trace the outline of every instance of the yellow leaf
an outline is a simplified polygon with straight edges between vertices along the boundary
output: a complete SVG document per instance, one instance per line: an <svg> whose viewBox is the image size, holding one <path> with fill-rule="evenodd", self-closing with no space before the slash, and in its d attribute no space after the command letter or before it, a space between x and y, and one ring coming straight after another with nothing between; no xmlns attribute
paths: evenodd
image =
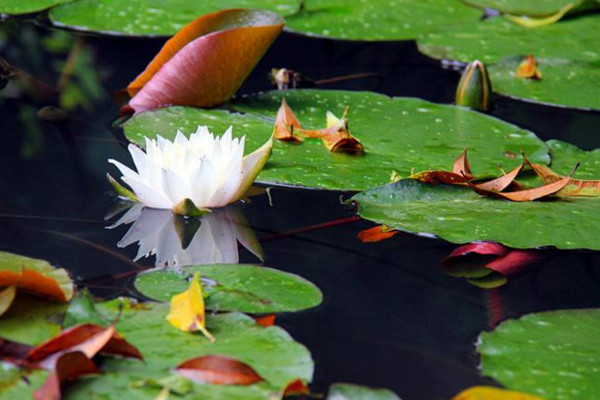
<svg viewBox="0 0 600 400"><path fill-rule="evenodd" d="M553 24L557 22L563 18L565 14L566 14L574 8L574 3L568 3L560 10L554 14L550 16L541 18L533 18L525 16L518 16L507 14L504 16L511 21L525 27L530 28L534 28L548 25Z"/></svg>
<svg viewBox="0 0 600 400"><path fill-rule="evenodd" d="M6 312L14 300L14 299L16 295L16 286L13 285L1 290L0 291L0 316Z"/></svg>
<svg viewBox="0 0 600 400"><path fill-rule="evenodd" d="M195 273L188 289L184 292L173 296L171 300L171 307L170 312L167 317L168 322L175 327L184 331L190 332L199 330L210 340L214 343L215 339L205 327L205 311L202 287L200 283L200 277L199 273Z"/></svg>
<svg viewBox="0 0 600 400"><path fill-rule="evenodd" d="M476 386L465 390L453 397L451 400L545 400L538 396L491 387L481 386Z"/></svg>

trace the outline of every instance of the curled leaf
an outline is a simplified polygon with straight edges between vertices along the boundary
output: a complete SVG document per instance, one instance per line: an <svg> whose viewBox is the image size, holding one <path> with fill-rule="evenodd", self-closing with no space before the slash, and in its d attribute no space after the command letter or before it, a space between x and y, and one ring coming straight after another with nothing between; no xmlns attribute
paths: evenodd
<svg viewBox="0 0 600 400"><path fill-rule="evenodd" d="M409 178L433 185L441 184L462 185L466 184L467 178L458 174L453 172L441 171L423 171L416 174L411 175Z"/></svg>
<svg viewBox="0 0 600 400"><path fill-rule="evenodd" d="M358 233L357 236L360 241L364 243L370 243L379 242L385 240L394 236L400 232L399 230L391 229L385 225L379 225L374 227L363 230Z"/></svg>
<svg viewBox="0 0 600 400"><path fill-rule="evenodd" d="M542 74L538 67L537 62L533 55L529 55L518 65L516 72L516 76L519 78L525 78L538 80L542 78Z"/></svg>
<svg viewBox="0 0 600 400"><path fill-rule="evenodd" d="M468 150L465 148L463 152L454 162L452 171L453 173L462 177L463 175L467 179L471 179L472 177L470 165L468 161L467 154Z"/></svg>
<svg viewBox="0 0 600 400"><path fill-rule="evenodd" d="M574 3L567 3L564 7L551 16L539 18L534 18L526 16L518 16L509 14L505 14L505 17L511 21L525 27L530 28L534 28L553 24L557 22L563 18L565 14L566 14L574 8Z"/></svg>
<svg viewBox="0 0 600 400"><path fill-rule="evenodd" d="M114 325L106 328L93 324L81 324L65 330L61 332L58 336L34 348L27 356L27 361L29 365L46 369L53 370L60 357L64 354L77 351L82 353L90 359L99 353L109 354L141 359L142 355L136 348L124 340L121 336L116 333Z"/></svg>
<svg viewBox="0 0 600 400"><path fill-rule="evenodd" d="M289 383L288 383L283 392L283 397L292 396L306 396L310 395L310 389L302 379L297 379Z"/></svg>
<svg viewBox="0 0 600 400"><path fill-rule="evenodd" d="M533 395L492 387L480 386L476 386L465 390L455 396L450 400L544 400L543 398Z"/></svg>
<svg viewBox="0 0 600 400"><path fill-rule="evenodd" d="M278 140L299 143L303 141L301 137L294 135L294 131L298 131L301 127L299 122L293 111L289 106L284 97L282 100L281 105L277 113L273 134L273 137Z"/></svg>
<svg viewBox="0 0 600 400"><path fill-rule="evenodd" d="M74 287L72 282L66 270L59 268L55 268L44 260L30 258L19 255L6 252L0 252L0 287L5 286L11 286L15 285L18 289L27 291L33 294L40 296L47 297L53 300L64 302L68 301L73 297Z"/></svg>
<svg viewBox="0 0 600 400"><path fill-rule="evenodd" d="M231 9L216 12L202 16L184 27L177 34L167 41L161 50L143 72L127 88L129 94L133 97L128 104L136 112L169 105L184 105L202 107L214 107L230 99L281 31L284 24L282 17L273 12L257 10Z"/></svg>
<svg viewBox="0 0 600 400"><path fill-rule="evenodd" d="M566 196L586 196L595 197L600 196L600 180L585 180L573 179L571 178L566 186L558 192L559 195ZM530 166L543 183L548 184L560 181L565 178L555 172L547 166L540 164L532 163L527 159L525 159L526 163Z"/></svg>
<svg viewBox="0 0 600 400"><path fill-rule="evenodd" d="M496 191L500 192L502 191L511 185L523 168L523 163L518 167L498 178L483 183L475 184L479 189L491 191Z"/></svg>
<svg viewBox="0 0 600 400"><path fill-rule="evenodd" d="M527 202L535 200L555 194L564 188L569 182L570 178L567 177L553 183L530 189L520 190L512 192L501 192L482 188L477 185L467 181L467 185L477 193L483 195L518 202Z"/></svg>
<svg viewBox="0 0 600 400"><path fill-rule="evenodd" d="M209 355L185 361L176 368L176 371L187 378L197 382L221 385L248 385L259 382L264 380L252 367L240 361L228 357L217 355Z"/></svg>
<svg viewBox="0 0 600 400"><path fill-rule="evenodd" d="M212 342L216 340L205 327L205 311L202 287L200 283L200 277L199 273L195 273L189 287L185 292L175 295L171 300L171 307L170 312L167 317L168 322L175 327L181 330L191 332L199 330Z"/></svg>
<svg viewBox="0 0 600 400"><path fill-rule="evenodd" d="M84 375L97 374L101 372L91 360L82 351L73 351L61 355L57 360L53 373L47 379L41 388L34 392L33 398L36 400L62 400L61 386L65 383L76 379Z"/></svg>
<svg viewBox="0 0 600 400"><path fill-rule="evenodd" d="M341 152L355 154L359 154L363 152L363 145L359 140L350 133L348 126L348 118L347 116L349 108L347 106L341 118L337 118L334 114L328 111L327 114L327 123L326 128L320 131L323 135L321 137L324 144L329 151L336 152Z"/></svg>

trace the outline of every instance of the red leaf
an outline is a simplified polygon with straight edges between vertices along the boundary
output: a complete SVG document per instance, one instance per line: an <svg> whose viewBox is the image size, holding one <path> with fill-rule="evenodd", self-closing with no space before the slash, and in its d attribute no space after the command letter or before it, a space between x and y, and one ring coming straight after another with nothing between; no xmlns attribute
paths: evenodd
<svg viewBox="0 0 600 400"><path fill-rule="evenodd" d="M32 365L51 370L61 355L68 352L79 351L83 353L90 359L94 357L97 353L106 351L107 354L118 354L126 357L143 358L138 350L126 342L119 336L115 332L114 326L104 328L98 325L90 324L81 324L65 330L55 337L33 349L27 357L27 362Z"/></svg>
<svg viewBox="0 0 600 400"><path fill-rule="evenodd" d="M271 314L263 316L260 317L256 317L255 320L257 324L263 327L269 327L274 325L276 316L274 315L276 314Z"/></svg>
<svg viewBox="0 0 600 400"><path fill-rule="evenodd" d="M510 250L506 246L493 242L475 242L460 246L455 249L445 258L441 262L442 266L451 263L455 259L459 257L475 254L476 255L493 255L497 256L504 255Z"/></svg>
<svg viewBox="0 0 600 400"><path fill-rule="evenodd" d="M0 360L4 361L9 362L16 365L25 365L24 361L28 354L33 347L28 345L3 339L0 338Z"/></svg>
<svg viewBox="0 0 600 400"><path fill-rule="evenodd" d="M186 26L168 41L142 74L137 77L128 87L128 91L132 97L129 106L137 112L170 105L182 105L202 107L213 107L223 103L231 97L250 73L283 28L283 19L273 12L257 10L231 9L216 12L202 16Z"/></svg>
<svg viewBox="0 0 600 400"><path fill-rule="evenodd" d="M187 378L198 382L223 385L248 385L265 380L257 374L252 367L237 360L228 357L217 355L209 355L185 361L176 368L177 372Z"/></svg>
<svg viewBox="0 0 600 400"><path fill-rule="evenodd" d="M486 264L485 267L493 270L507 277L523 271L526 268L531 266L545 258L544 253L538 250L511 250L509 253Z"/></svg>
<svg viewBox="0 0 600 400"><path fill-rule="evenodd" d="M357 236L360 241L364 243L368 243L379 242L387 239L392 237L401 231L390 229L383 225L380 225L360 231Z"/></svg>
<svg viewBox="0 0 600 400"><path fill-rule="evenodd" d="M100 373L100 371L92 361L83 353L79 351L75 351L62 354L56 361L55 369L53 373L49 376L44 384L41 388L34 392L33 398L36 400L61 400L62 396L61 391L61 386L67 382L78 378L84 375Z"/></svg>
<svg viewBox="0 0 600 400"><path fill-rule="evenodd" d="M283 397L289 396L310 395L310 390L303 380L298 379L289 383L285 388L283 393Z"/></svg>

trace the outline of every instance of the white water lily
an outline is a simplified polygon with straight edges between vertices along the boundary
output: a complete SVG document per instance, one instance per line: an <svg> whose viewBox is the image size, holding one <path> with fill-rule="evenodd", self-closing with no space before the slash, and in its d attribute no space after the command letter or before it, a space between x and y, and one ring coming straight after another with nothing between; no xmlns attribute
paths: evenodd
<svg viewBox="0 0 600 400"><path fill-rule="evenodd" d="M179 130L173 142L157 135L157 140L146 138L146 153L131 143L128 148L136 168L137 172L111 158L109 162L117 166L123 175L122 179L133 191L139 201L151 208L171 209L177 214L187 214L196 210L221 207L234 202L242 198L266 163L272 147L272 139L268 140L264 145L249 155L244 156L245 136L240 139L232 137L232 127L228 128L220 138L213 135L206 126L198 126L197 131L188 138Z"/></svg>
<svg viewBox="0 0 600 400"><path fill-rule="evenodd" d="M141 204L135 204L114 224L107 228L112 229L124 224L134 223L118 244L122 248L138 242L138 253L134 260L156 255L156 267L180 267L190 265L213 264L237 264L239 260L239 243L262 261L263 255L261 247L252 229L248 226L244 216L239 208L235 206L231 206L206 215L198 219L190 219L186 220L168 211L146 208ZM189 225L197 221L198 225Z"/></svg>

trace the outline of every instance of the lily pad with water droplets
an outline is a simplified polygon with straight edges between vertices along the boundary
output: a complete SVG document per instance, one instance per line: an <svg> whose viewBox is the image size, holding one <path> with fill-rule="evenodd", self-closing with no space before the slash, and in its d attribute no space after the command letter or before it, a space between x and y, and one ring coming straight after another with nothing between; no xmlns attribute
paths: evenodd
<svg viewBox="0 0 600 400"><path fill-rule="evenodd" d="M522 62L522 57L509 57L501 60L488 68L494 92L511 97L539 103L583 109L600 109L600 97L598 93L600 86L600 60L593 62L573 61L562 59L536 58L538 66L544 76L541 80L519 78L515 76L518 65Z"/></svg>
<svg viewBox="0 0 600 400"><path fill-rule="evenodd" d="M243 314L231 313L207 316L207 327L217 339L214 343L199 335L179 331L168 324L165 318L170 308L165 304L145 304L131 307L126 305L117 323L117 330L130 343L137 347L144 356L144 361L119 358L107 358L102 363L103 374L76 381L69 385L66 397L73 400L83 400L100 398L106 400L144 400L156 398L161 390L154 385L144 385L149 380L159 381L173 374L173 368L190 358L213 354L228 356L250 365L266 381L246 386L230 385L193 384L190 392L177 398L188 400L263 400L269 398L281 398L281 393L290 381L301 379L309 383L312 378L314 365L309 352L304 346L297 342L284 330L276 326L265 328L259 325L251 318ZM31 393L40 386L42 373L36 371L32 376L34 384L28 386L22 381L9 388L0 388L0 397L15 399L31 398ZM105 313L108 320L114 320L118 312L115 308L118 301L98 305L98 311Z"/></svg>
<svg viewBox="0 0 600 400"><path fill-rule="evenodd" d="M500 17L491 18L472 24L462 24L449 28L423 34L418 38L417 43L420 51L429 56L438 59L448 59L467 62L477 59L489 64L497 62L506 57L511 56L533 54L537 58L560 58L569 60L594 62L600 60L600 48L598 44L598 27L600 23L600 14L587 14L564 20L554 24L533 28L526 28ZM565 76L570 71L564 70Z"/></svg>
<svg viewBox="0 0 600 400"><path fill-rule="evenodd" d="M299 0L203 0L199 1L181 0L77 0L72 2L61 5L50 10L49 17L53 24L78 30L120 35L141 36L172 36L186 25L200 16L216 11L235 8L259 9L273 11L285 16L289 15L297 11L299 4Z"/></svg>
<svg viewBox="0 0 600 400"><path fill-rule="evenodd" d="M59 4L67 2L72 0L0 0L0 13L3 13L11 15L25 14L32 13L44 10Z"/></svg>
<svg viewBox="0 0 600 400"><path fill-rule="evenodd" d="M310 0L305 2L305 6L302 11L288 18L287 28L298 33L331 38L359 40L407 40L416 38L418 35L447 26L462 24L474 24L481 17L482 11L469 7L457 0L369 0L365 1L329 0Z"/></svg>
<svg viewBox="0 0 600 400"><path fill-rule="evenodd" d="M294 311L314 307L322 302L322 293L311 283L296 275L265 267L246 265L223 265L185 267L179 270L159 270L139 275L135 282L136 288L143 294L156 300L165 302L170 301L171 297L186 290L189 285L187 279L197 272L201 273L203 290L209 296L205 301L206 308L215 311L237 311L253 313L268 313Z"/></svg>
<svg viewBox="0 0 600 400"><path fill-rule="evenodd" d="M534 248L544 246L553 246L563 249L587 249L600 250L600 198L555 198L542 201L522 202L514 202L482 196L467 188L457 186L439 185L435 186L408 179L360 193L351 199L358 204L358 212L361 217L407 232L432 234L451 242L461 244L476 241L494 241L516 248Z"/></svg>
<svg viewBox="0 0 600 400"><path fill-rule="evenodd" d="M538 395L546 399L563 400L600 399L600 334L600 309L583 310L566 310L545 312L527 315L517 320L509 320L504 322L493 331L481 333L478 349L482 356L482 373L492 377L510 389Z"/></svg>
<svg viewBox="0 0 600 400"><path fill-rule="evenodd" d="M285 97L303 126L310 130L325 127L327 110L341 116L346 105L350 106L349 126L353 135L359 138L364 146L364 155L332 153L325 148L319 139L307 139L300 145L276 141L271 158L257 179L263 182L341 190L362 190L388 183L393 170L407 177L411 172L432 169L448 169L458 154L468 147L471 164L476 175L497 175L499 162L506 169L514 168L520 162L513 156L523 150L535 162L548 164L547 147L534 134L502 121L461 107L436 104L413 98L393 98L369 92L313 90L292 90L270 92L240 99L232 103L233 109L246 114L230 113L224 110L206 110L184 107L172 107L139 113L124 124L125 134L129 140L144 146L144 136L155 137L156 133L172 140L179 128L186 134L195 131L198 125L207 125L211 131L219 134L232 124L235 136L246 135L247 152L255 149L271 135L277 110Z"/></svg>

